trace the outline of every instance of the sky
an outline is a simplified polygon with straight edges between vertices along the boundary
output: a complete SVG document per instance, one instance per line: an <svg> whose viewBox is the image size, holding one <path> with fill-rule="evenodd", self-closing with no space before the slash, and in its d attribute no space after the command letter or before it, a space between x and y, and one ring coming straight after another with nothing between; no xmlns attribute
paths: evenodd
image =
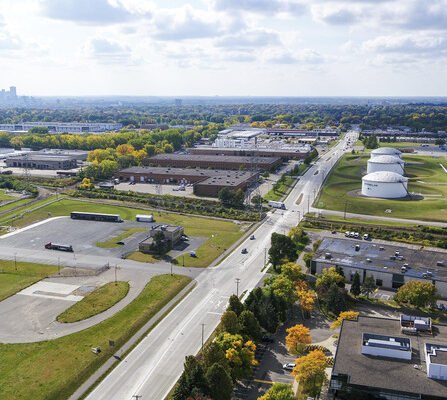
<svg viewBox="0 0 447 400"><path fill-rule="evenodd" d="M0 0L0 89L15 85L19 95L48 96L117 95L162 96L441 96L447 95L447 0L116 0Z"/></svg>

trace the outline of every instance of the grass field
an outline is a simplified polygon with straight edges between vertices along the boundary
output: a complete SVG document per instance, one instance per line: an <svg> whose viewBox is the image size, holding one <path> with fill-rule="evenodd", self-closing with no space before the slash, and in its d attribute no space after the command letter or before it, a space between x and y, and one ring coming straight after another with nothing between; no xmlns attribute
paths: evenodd
<svg viewBox="0 0 447 400"><path fill-rule="evenodd" d="M190 282L190 277L163 275L152 278L140 295L131 303L112 317L95 326L74 334L50 341L25 344L0 344L0 384L2 400L23 399L37 399L54 400L67 399L85 379L86 379L140 328ZM92 353L91 348L99 345L103 351L97 355ZM109 349L108 344L109 340L115 340L116 348Z"/></svg>
<svg viewBox="0 0 447 400"><path fill-rule="evenodd" d="M17 199L17 197L9 195L4 191L6 190L0 189L0 201L8 201L12 200Z"/></svg>
<svg viewBox="0 0 447 400"><path fill-rule="evenodd" d="M405 170L409 180L408 191L423 195L423 199L416 200L410 199L399 200L377 199L355 196L361 189L361 176L366 173L366 166L369 155L365 154L345 155L340 161L327 179L320 195L314 205L319 208L342 211L346 208L347 212L380 216L426 220L443 222L447 221L447 175L440 166L441 161L447 167L445 159L423 156L404 155L403 159L406 163ZM384 212L391 209L391 213Z"/></svg>
<svg viewBox="0 0 447 400"><path fill-rule="evenodd" d="M127 282L117 281L119 282L110 282L98 288L86 296L80 301L71 306L57 317L57 321L64 323L68 323L80 321L91 317L107 310L125 297L129 290L129 283Z"/></svg>
<svg viewBox="0 0 447 400"><path fill-rule="evenodd" d="M156 263L160 261L160 258L152 254L146 254L139 251L134 251L136 252L131 253L126 256L126 259L128 259L140 262L151 263Z"/></svg>
<svg viewBox="0 0 447 400"><path fill-rule="evenodd" d="M421 147L421 143L413 142L394 142L390 143L384 142L379 142L379 146L382 147L402 148L416 148Z"/></svg>
<svg viewBox="0 0 447 400"><path fill-rule="evenodd" d="M147 231L147 228L129 228L127 229L126 229L120 234L106 241L102 242L98 242L97 241L96 246L102 248L115 248L120 246L117 242L121 241L137 233Z"/></svg>
<svg viewBox="0 0 447 400"><path fill-rule="evenodd" d="M186 236L194 236L207 237L208 239L196 250L197 258L187 257L191 260L184 266L191 267L206 267L217 257L232 245L237 240L241 237L251 224L238 224L230 221L177 214L163 211L152 212L152 213L157 222L166 224L179 225L184 227ZM122 219L129 220L135 220L135 216L141 213L142 209L123 207L119 206L82 201L71 199L64 199L45 206L37 210L27 213L22 212L23 216L15 221L15 226L22 227L45 219L51 216L56 216L69 215L71 211L79 211L105 213L120 214Z"/></svg>
<svg viewBox="0 0 447 400"><path fill-rule="evenodd" d="M45 277L46 277L57 272L58 268L57 266L20 262L14 263L14 261L4 260L0 260L0 285L0 301L12 295L38 281Z"/></svg>
<svg viewBox="0 0 447 400"><path fill-rule="evenodd" d="M268 201L280 201L285 195L291 186L292 186L296 179L296 177L286 176L285 176L283 180L284 181L278 181L274 186L269 192L265 194L264 199Z"/></svg>

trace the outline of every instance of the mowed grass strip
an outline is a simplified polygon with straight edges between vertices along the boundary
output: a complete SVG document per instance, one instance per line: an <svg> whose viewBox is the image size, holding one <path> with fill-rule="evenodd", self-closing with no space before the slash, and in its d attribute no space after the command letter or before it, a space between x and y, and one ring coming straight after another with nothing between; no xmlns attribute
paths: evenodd
<svg viewBox="0 0 447 400"><path fill-rule="evenodd" d="M142 292L134 301L112 317L92 327L80 332L50 341L22 344L0 344L0 376L1 400L7 400L17 399L54 400L67 399L77 388L84 381L139 329L191 281L188 277L176 275L160 275L151 279ZM91 348L99 345L103 351L97 355L92 353ZM109 340L114 340L117 347L109 349L108 344Z"/></svg>
<svg viewBox="0 0 447 400"><path fill-rule="evenodd" d="M58 322L65 323L70 323L84 320L105 311L117 303L125 297L129 290L129 282L117 281L119 282L110 282L96 289L87 295L80 301L71 306L56 318Z"/></svg>
<svg viewBox="0 0 447 400"><path fill-rule="evenodd" d="M14 263L14 261L6 260L0 260L0 301L1 301L10 296L38 281L57 272L58 268L55 266L40 264L21 262Z"/></svg>
<svg viewBox="0 0 447 400"><path fill-rule="evenodd" d="M447 175L439 165L444 159L422 156L404 155L405 167L405 172L409 180L408 191L425 195L424 199L399 199L393 200L369 198L360 196L362 176L366 174L366 167L369 154L350 154L343 157L335 167L326 181L322 190L314 205L319 208L341 211L345 210L350 213L364 214L377 216L445 222L447 221Z"/></svg>
<svg viewBox="0 0 447 400"><path fill-rule="evenodd" d="M292 186L296 179L296 177L289 176L285 176L282 181L279 181L273 185L276 186L267 193L265 194L264 199L268 201L278 201L282 199L286 194L290 187Z"/></svg>
<svg viewBox="0 0 447 400"><path fill-rule="evenodd" d="M127 238L137 233L140 233L146 231L148 232L148 228L128 228L118 235L106 241L102 242L98 242L97 241L96 246L102 248L115 248L121 246L116 242L122 241Z"/></svg>
<svg viewBox="0 0 447 400"><path fill-rule="evenodd" d="M126 259L128 259L140 262L149 263L156 263L160 261L161 259L160 257L152 254L146 254L139 251L136 251L131 253L126 256Z"/></svg>
<svg viewBox="0 0 447 400"><path fill-rule="evenodd" d="M186 236L197 236L209 238L196 250L197 258L190 258L189 263L184 266L193 267L207 267L214 259L220 255L242 236L251 224L245 223L240 224L230 221L212 218L204 218L161 211L151 212L157 222L165 224L179 225L184 227ZM49 216L68 216L73 211L95 212L100 213L120 214L122 219L127 220L135 220L136 215L148 211L143 209L124 207L106 204L100 204L70 199L64 199L43 207L39 209L23 215L23 217L15 221L16 226L25 226L45 219Z"/></svg>

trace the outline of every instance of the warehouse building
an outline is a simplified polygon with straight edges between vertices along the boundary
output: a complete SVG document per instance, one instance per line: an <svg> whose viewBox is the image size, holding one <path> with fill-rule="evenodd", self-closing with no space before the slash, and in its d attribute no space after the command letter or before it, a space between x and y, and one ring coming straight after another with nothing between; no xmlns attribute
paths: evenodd
<svg viewBox="0 0 447 400"><path fill-rule="evenodd" d="M184 168L205 168L232 170L238 170L242 169L249 170L273 171L281 165L282 161L280 157L241 157L237 156L209 155L183 154L160 154L144 160L144 165L148 165L165 167Z"/></svg>
<svg viewBox="0 0 447 400"><path fill-rule="evenodd" d="M394 172L384 171L378 171L365 175L362 179L362 190L361 192L363 196L379 198L385 198L389 199L398 198L403 198L409 195L408 188L408 178Z"/></svg>
<svg viewBox="0 0 447 400"><path fill-rule="evenodd" d="M447 252L424 250L392 245L381 245L368 241L362 241L345 239L325 238L321 243L311 263L311 274L321 274L323 269L331 267L339 267L343 268L346 281L351 282L355 273L358 272L362 283L368 275L374 278L377 286L389 289L397 289L407 282L414 280L433 283L442 297L447 298Z"/></svg>
<svg viewBox="0 0 447 400"><path fill-rule="evenodd" d="M387 155L388 156L393 156L401 158L401 156L402 152L399 150L394 148L386 147L381 147L371 151L371 159L374 159L375 157Z"/></svg>
<svg viewBox="0 0 447 400"><path fill-rule="evenodd" d="M329 395L331 399L408 400L439 400L447 398L447 326L437 325L432 333L417 330L410 335L406 335L400 321L396 319L376 318L361 316L356 320L343 320L329 386Z"/></svg>
<svg viewBox="0 0 447 400"><path fill-rule="evenodd" d="M382 171L386 171L396 173L404 176L404 161L400 158L395 156L389 155L380 155L382 156L377 156L368 160L367 165L367 173L369 174L375 172Z"/></svg>
<svg viewBox="0 0 447 400"><path fill-rule="evenodd" d="M128 181L144 183L167 184L182 184L184 185L193 184L194 194L199 196L216 197L221 189L226 188L232 190L236 190L240 189L245 190L252 184L257 181L259 176L257 172L204 169L172 168L152 167L131 167L120 171L115 176L121 181Z"/></svg>
<svg viewBox="0 0 447 400"><path fill-rule="evenodd" d="M292 159L298 159L296 160L305 159L310 153L310 146L275 148L237 148L203 146L199 147L187 149L189 153L195 155L231 156L244 157L279 157L284 161Z"/></svg>
<svg viewBox="0 0 447 400"><path fill-rule="evenodd" d="M64 170L72 169L77 167L77 163L76 159L70 156L60 155L49 155L43 154L34 153L28 154L8 157L5 161L7 167L26 168L34 169L51 170L55 170L59 169Z"/></svg>

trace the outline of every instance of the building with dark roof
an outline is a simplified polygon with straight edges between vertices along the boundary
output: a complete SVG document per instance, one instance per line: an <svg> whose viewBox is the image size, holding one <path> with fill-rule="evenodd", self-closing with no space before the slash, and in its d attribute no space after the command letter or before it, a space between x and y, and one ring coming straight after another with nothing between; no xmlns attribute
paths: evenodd
<svg viewBox="0 0 447 400"><path fill-rule="evenodd" d="M217 197L220 190L226 188L231 190L246 189L250 185L257 181L259 175L255 172L208 169L168 168L156 167L130 167L117 172L116 177L122 181L131 181L145 183L168 184L184 184L182 185L192 184L194 192L197 196Z"/></svg>
<svg viewBox="0 0 447 400"><path fill-rule="evenodd" d="M290 147L278 148L237 148L204 146L197 147L188 149L188 153L196 155L232 156L243 157L279 157L284 160L297 159L305 159L310 153L310 149L301 147L297 148Z"/></svg>
<svg viewBox="0 0 447 400"><path fill-rule="evenodd" d="M181 154L161 154L148 158L143 161L144 165L179 168L206 168L232 170L238 170L242 169L249 170L255 170L270 171L274 170L281 165L282 161L280 157L256 157L238 156L216 155Z"/></svg>
<svg viewBox="0 0 447 400"><path fill-rule="evenodd" d="M344 320L341 327L329 388L330 398L348 400L376 399L399 400L439 400L447 398L447 326L441 325L435 326L432 334L421 332L410 335L403 334L399 320L361 316L356 321Z"/></svg>
<svg viewBox="0 0 447 400"><path fill-rule="evenodd" d="M352 280L355 272L359 273L362 283L367 276L373 276L378 287L397 289L410 280L428 281L433 283L442 297L447 297L447 252L424 250L402 246L378 244L373 242L346 239L324 238L321 243L313 258L311 265L311 274L319 274L324 268L335 267L341 267L348 282Z"/></svg>

